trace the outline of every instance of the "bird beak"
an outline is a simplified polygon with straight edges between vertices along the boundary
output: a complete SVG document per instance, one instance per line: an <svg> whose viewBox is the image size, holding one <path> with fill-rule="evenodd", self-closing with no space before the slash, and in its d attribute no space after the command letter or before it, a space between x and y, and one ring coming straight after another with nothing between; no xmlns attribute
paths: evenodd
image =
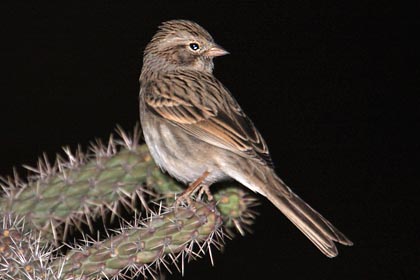
<svg viewBox="0 0 420 280"><path fill-rule="evenodd" d="M206 55L210 57L216 57L226 55L230 53L224 49L224 48L220 46L215 44L215 45L206 52Z"/></svg>

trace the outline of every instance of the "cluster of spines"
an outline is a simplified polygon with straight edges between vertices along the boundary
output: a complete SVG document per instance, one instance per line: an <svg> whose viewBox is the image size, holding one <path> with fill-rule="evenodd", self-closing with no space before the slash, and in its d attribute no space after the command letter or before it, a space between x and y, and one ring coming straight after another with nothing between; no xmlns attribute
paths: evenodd
<svg viewBox="0 0 420 280"><path fill-rule="evenodd" d="M0 279L11 280L19 279L34 280L55 280L62 279L60 273L61 267L52 268L51 264L55 258L55 250L53 246L44 242L40 242L40 236L31 231L25 230L25 223L23 218L14 217L7 215L0 220Z"/></svg>

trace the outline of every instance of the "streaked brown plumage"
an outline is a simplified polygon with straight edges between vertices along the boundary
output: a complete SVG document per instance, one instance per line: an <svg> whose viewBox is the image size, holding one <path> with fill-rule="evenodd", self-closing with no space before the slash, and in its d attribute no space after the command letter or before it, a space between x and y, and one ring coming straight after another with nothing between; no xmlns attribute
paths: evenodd
<svg viewBox="0 0 420 280"><path fill-rule="evenodd" d="M142 72L140 78L141 87L140 94L140 113L144 137L154 159L160 167L182 182L191 184L189 190L198 186L208 186L217 181L233 178L252 190L265 196L288 218L328 257L333 257L338 254L334 241L346 245L352 245L351 241L322 216L291 191L289 187L275 174L267 146L260 134L251 121L244 113L230 93L213 75L213 58L227 53L224 49L217 45L209 33L196 23L183 20L172 20L162 24L159 30L145 49Z"/></svg>

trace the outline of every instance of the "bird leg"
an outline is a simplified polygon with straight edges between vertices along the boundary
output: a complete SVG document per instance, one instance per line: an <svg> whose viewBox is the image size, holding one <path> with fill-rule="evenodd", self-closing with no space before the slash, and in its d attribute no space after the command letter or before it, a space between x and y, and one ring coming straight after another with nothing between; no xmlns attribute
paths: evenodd
<svg viewBox="0 0 420 280"><path fill-rule="evenodd" d="M186 202L189 206L191 203L191 196L199 190L198 198L199 196L200 200L204 192L207 196L209 200L213 200L213 198L212 194L211 194L208 186L203 184L202 183L210 173L206 170L197 180L190 184L186 190L176 199L175 203L176 207L183 203L181 202Z"/></svg>

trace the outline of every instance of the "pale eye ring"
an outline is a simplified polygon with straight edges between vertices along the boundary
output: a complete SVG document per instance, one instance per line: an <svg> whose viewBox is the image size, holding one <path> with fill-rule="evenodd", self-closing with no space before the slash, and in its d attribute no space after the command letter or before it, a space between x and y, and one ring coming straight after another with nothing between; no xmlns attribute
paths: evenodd
<svg viewBox="0 0 420 280"><path fill-rule="evenodd" d="M190 43L189 45L190 49L194 51L198 51L200 48L199 44L197 43Z"/></svg>

